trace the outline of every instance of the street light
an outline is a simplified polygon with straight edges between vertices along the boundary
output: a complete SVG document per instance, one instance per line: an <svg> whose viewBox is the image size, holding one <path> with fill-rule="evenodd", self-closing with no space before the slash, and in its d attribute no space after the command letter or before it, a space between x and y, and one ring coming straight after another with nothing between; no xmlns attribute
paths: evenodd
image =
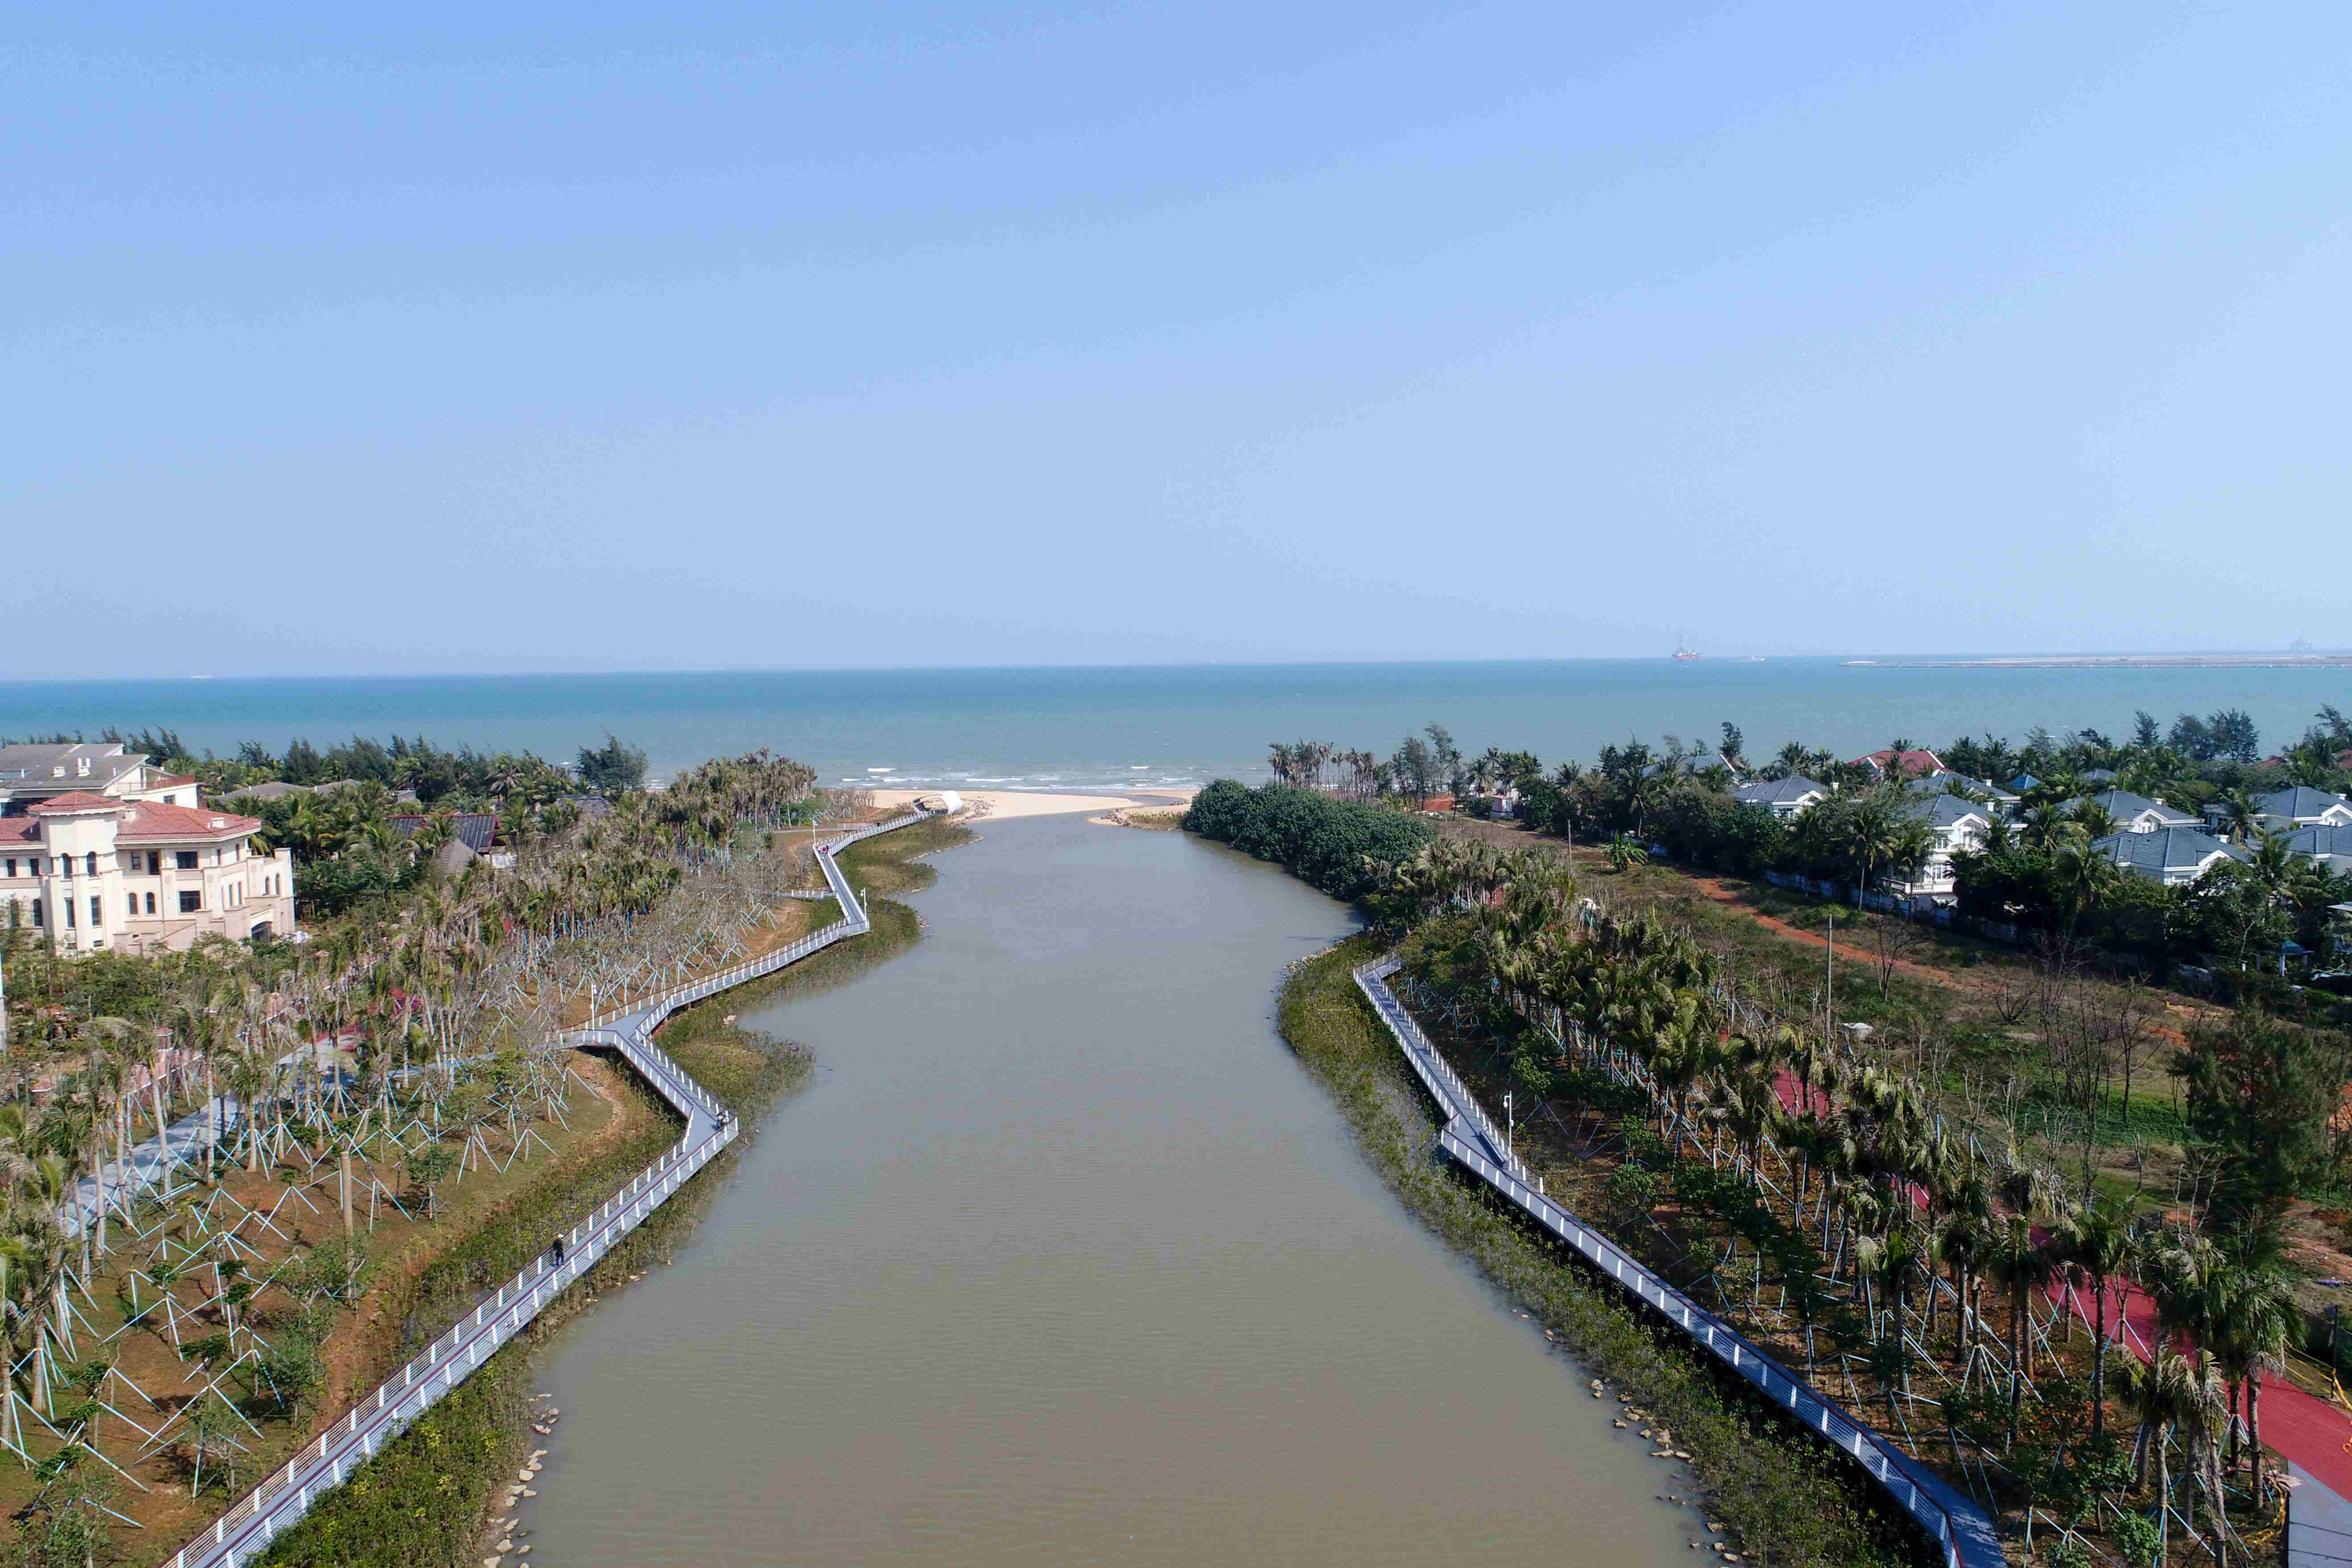
<svg viewBox="0 0 2352 1568"><path fill-rule="evenodd" d="M1507 1160L1516 1161L1513 1152L1515 1145L1515 1116L1513 1094L1507 1091L1505 1097L1507 1115Z"/></svg>

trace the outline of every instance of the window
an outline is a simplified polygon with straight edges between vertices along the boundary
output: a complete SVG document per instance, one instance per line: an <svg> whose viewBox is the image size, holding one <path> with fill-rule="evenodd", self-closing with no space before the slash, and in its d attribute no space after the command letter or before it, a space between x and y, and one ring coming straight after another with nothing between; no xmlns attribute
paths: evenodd
<svg viewBox="0 0 2352 1568"><path fill-rule="evenodd" d="M69 894L60 899L63 911L66 916L66 925L68 929L76 927L76 911L73 900Z"/></svg>
<svg viewBox="0 0 2352 1568"><path fill-rule="evenodd" d="M202 908L202 895L199 890L184 890L179 893L179 912L184 915L200 912Z"/></svg>
<svg viewBox="0 0 2352 1568"><path fill-rule="evenodd" d="M45 926L45 901L36 896L32 904L33 925L37 927Z"/></svg>
<svg viewBox="0 0 2352 1568"><path fill-rule="evenodd" d="M89 898L89 923L93 930L102 928L101 899L98 896L94 895Z"/></svg>
<svg viewBox="0 0 2352 1568"><path fill-rule="evenodd" d="M17 874L17 861L14 858L7 858L5 862L6 876L10 879L15 879Z"/></svg>
<svg viewBox="0 0 2352 1568"><path fill-rule="evenodd" d="M199 864L198 854L196 851L183 850L174 852L175 867L180 870L191 870L197 869Z"/></svg>
<svg viewBox="0 0 2352 1568"><path fill-rule="evenodd" d="M86 871L89 875L95 876L99 874L98 856L95 852L89 852L86 856Z"/></svg>
<svg viewBox="0 0 2352 1568"><path fill-rule="evenodd" d="M156 894L151 891L144 894L144 913L151 917L156 914Z"/></svg>
<svg viewBox="0 0 2352 1568"><path fill-rule="evenodd" d="M166 794L163 799L163 803L169 805L176 805L176 794Z"/></svg>

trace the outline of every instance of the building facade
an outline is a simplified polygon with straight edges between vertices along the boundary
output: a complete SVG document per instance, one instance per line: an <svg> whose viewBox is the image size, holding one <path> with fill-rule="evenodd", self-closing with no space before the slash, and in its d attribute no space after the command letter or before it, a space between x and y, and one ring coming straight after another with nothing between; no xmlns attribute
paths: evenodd
<svg viewBox="0 0 2352 1568"><path fill-rule="evenodd" d="M251 842L259 821L201 805L193 780L178 779L118 796L86 790L47 791L10 802L11 814L0 816L0 921L45 933L67 951L184 951L207 935L239 940L293 933L294 874L290 851L262 853Z"/></svg>

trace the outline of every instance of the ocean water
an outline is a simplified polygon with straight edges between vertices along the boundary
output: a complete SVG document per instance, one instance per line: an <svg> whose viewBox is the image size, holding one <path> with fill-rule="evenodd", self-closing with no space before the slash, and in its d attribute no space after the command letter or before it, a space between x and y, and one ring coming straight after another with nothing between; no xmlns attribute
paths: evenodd
<svg viewBox="0 0 2352 1568"><path fill-rule="evenodd" d="M2134 714L2246 709L2271 747L2295 738L2323 702L2352 709L2352 669L2307 666L2171 669L1860 666L1828 659L1677 663L1656 659L1601 661L172 680L0 681L0 737L170 727L194 747L226 753L248 738L278 750L298 735L322 746L347 736L424 735L440 745L528 750L564 761L610 730L646 748L657 774L763 746L812 763L826 782L1060 790L1192 786L1219 776L1263 779L1268 744L1310 737L1385 755L1426 722L1442 722L1472 755L1490 745L1590 762L1604 743L1670 734L1713 742L1726 719L1742 727L1750 755L1765 756L1790 738L1855 754L1901 736L1929 746L1986 731L2020 740L2034 725L2127 734Z"/></svg>

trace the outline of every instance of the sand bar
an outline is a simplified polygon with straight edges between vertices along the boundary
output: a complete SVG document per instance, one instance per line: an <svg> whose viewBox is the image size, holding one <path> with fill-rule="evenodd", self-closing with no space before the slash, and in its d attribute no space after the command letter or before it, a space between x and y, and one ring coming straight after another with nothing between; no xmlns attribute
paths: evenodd
<svg viewBox="0 0 2352 1568"><path fill-rule="evenodd" d="M1010 790L995 791L958 790L965 802L984 806L984 816L1001 819L1078 812L1102 813L1127 807L1178 807L1191 801L1192 790L1143 790L1117 794L1070 794ZM877 789L871 792L877 807L904 806L919 796L937 798L940 789Z"/></svg>

